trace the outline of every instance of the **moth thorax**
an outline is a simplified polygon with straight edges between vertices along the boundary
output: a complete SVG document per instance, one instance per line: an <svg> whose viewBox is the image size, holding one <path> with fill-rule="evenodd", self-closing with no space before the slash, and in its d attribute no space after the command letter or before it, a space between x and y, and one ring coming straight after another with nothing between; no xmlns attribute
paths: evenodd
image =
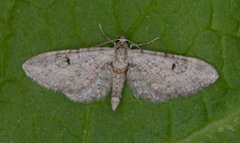
<svg viewBox="0 0 240 143"><path fill-rule="evenodd" d="M113 63L113 69L114 73L120 73L118 74L122 73L125 73L127 70L128 64L127 63L123 63L115 62L117 63Z"/></svg>

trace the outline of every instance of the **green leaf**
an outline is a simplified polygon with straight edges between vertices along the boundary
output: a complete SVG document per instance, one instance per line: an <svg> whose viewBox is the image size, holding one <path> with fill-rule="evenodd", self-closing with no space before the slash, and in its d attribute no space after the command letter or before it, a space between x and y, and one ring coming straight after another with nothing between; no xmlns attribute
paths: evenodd
<svg viewBox="0 0 240 143"><path fill-rule="evenodd" d="M10 142L18 143L75 142L91 143L95 142L144 143L148 142L155 143L163 142L176 143L204 143L209 142L214 143L239 142L240 138L240 60L240 0L200 0L196 1L188 0L110 0L99 1L95 0L86 1L82 0L0 0L0 143ZM123 36L137 43L144 43L156 37L161 37L158 41L144 48L151 50L183 55L199 58L213 65L217 70L220 76L216 83L212 85L191 97L181 97L162 104L155 104L134 98L132 90L126 85L120 105L116 112L112 112L110 102L110 95L102 101L87 105L70 101L62 94L44 88L25 76L21 66L29 58L40 53L56 50L95 46L106 41L99 30L98 24L101 24L105 32L112 38Z"/></svg>

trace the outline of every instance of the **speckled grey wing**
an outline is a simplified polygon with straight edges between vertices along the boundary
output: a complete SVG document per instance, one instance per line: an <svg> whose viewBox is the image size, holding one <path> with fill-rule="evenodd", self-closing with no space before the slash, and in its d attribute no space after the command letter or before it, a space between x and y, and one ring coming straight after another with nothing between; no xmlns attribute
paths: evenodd
<svg viewBox="0 0 240 143"><path fill-rule="evenodd" d="M134 92L136 97L149 100L155 102L161 102L179 96L185 96L190 95L198 91L212 83L214 83L218 76L217 72L212 66L205 62L201 60L194 58L174 55L157 52L148 51L144 50L142 52L139 50L132 50L128 52L128 62L130 63L129 68L127 74L128 83L132 88Z"/></svg>
<svg viewBox="0 0 240 143"><path fill-rule="evenodd" d="M105 96L109 92L111 87L112 77L110 63L113 57L114 50L110 48L88 48L90 49L71 50L67 50L50 52L41 54L34 57L30 59L23 64L23 68L26 74L41 85L47 88L63 92L72 100L77 101L88 103L95 100L98 100Z"/></svg>

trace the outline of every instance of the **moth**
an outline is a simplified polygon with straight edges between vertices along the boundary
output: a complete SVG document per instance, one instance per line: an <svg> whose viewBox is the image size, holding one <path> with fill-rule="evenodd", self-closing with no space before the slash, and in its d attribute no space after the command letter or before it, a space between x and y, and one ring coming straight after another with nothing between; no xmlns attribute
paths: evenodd
<svg viewBox="0 0 240 143"><path fill-rule="evenodd" d="M103 99L111 90L111 100L112 110L115 111L119 104L122 96L122 91L124 87L125 80L127 80L128 85L133 89L135 97L155 102L163 102L175 97L191 95L205 87L215 82L218 78L218 74L214 67L207 63L197 58L183 56L132 48L132 42L124 37L114 40L115 45L113 48L105 47L94 47L75 50L63 50L43 53L33 57L25 62L22 67L26 74L28 76L41 85L49 89L60 91L72 100L84 103L91 103L91 102Z"/></svg>

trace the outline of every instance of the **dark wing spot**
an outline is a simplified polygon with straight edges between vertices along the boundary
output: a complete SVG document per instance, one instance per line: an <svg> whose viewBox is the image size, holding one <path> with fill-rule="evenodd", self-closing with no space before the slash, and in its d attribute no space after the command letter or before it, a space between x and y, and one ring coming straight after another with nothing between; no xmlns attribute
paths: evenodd
<svg viewBox="0 0 240 143"><path fill-rule="evenodd" d="M187 69L188 65L187 62L183 61L182 61L178 60L180 61L176 61L172 64L172 68L171 66L172 71L176 72L177 74L184 73Z"/></svg>
<svg viewBox="0 0 240 143"><path fill-rule="evenodd" d="M174 72L175 67L176 69L176 64L174 63L173 63L171 68Z"/></svg>
<svg viewBox="0 0 240 143"><path fill-rule="evenodd" d="M70 58L66 56L66 61L69 66L71 63Z"/></svg>
<svg viewBox="0 0 240 143"><path fill-rule="evenodd" d="M55 57L54 61L57 67L58 66L60 68L64 68L68 66L69 64L70 66L70 58L65 56L56 56L56 59Z"/></svg>

